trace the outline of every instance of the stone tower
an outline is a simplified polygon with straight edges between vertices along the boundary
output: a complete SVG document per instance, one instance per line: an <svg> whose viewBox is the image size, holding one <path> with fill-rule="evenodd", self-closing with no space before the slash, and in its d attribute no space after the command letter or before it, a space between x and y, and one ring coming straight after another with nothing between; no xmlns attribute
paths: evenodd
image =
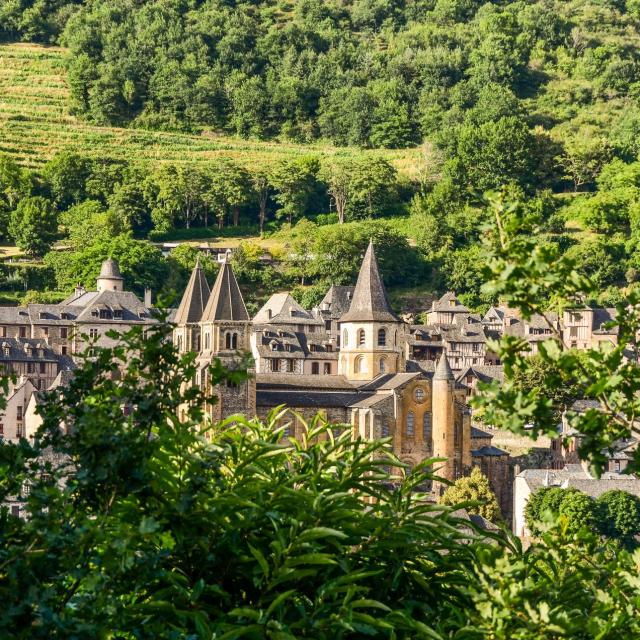
<svg viewBox="0 0 640 640"><path fill-rule="evenodd" d="M124 280L120 272L119 267L117 262L111 258L109 258L102 263L100 273L97 279L97 292L108 291L123 291L123 284Z"/></svg>
<svg viewBox="0 0 640 640"><path fill-rule="evenodd" d="M439 458L447 458L446 462L439 464L437 474L445 479L454 480L456 476L455 469L456 452L455 447L455 399L454 392L455 380L446 355L443 351L432 379L432 428L433 456Z"/></svg>
<svg viewBox="0 0 640 640"><path fill-rule="evenodd" d="M351 380L370 381L382 374L404 371L404 324L391 308L380 275L372 241L370 242L363 260L349 309L338 321L341 335L338 373Z"/></svg>
<svg viewBox="0 0 640 640"><path fill-rule="evenodd" d="M201 331L200 323L207 303L209 299L210 291L203 269L198 258L173 321L176 325L173 331L173 341L180 352L192 351L199 352L201 347Z"/></svg>
<svg viewBox="0 0 640 640"><path fill-rule="evenodd" d="M223 262L209 297L200 322L201 342L199 356L199 364L201 368L201 381L210 393L216 396L218 401L206 409L215 422L236 414L242 414L248 417L254 417L256 410L256 392L254 371L250 370L248 379L237 383L228 382L214 387L210 385L209 369L218 359L225 368L233 370L244 366L246 354L250 353L250 319L240 290L232 268L228 262Z"/></svg>

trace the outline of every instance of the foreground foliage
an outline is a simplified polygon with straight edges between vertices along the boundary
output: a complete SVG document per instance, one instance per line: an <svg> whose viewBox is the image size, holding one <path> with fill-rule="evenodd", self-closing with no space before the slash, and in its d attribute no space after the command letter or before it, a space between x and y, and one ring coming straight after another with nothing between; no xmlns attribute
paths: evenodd
<svg viewBox="0 0 640 640"><path fill-rule="evenodd" d="M252 638L520 638L630 638L639 632L637 558L624 551L615 554L599 539L583 531L570 532L560 524L546 531L540 544L525 551L503 534L482 541L467 522L454 518L447 507L424 502L419 489L432 478L427 465L405 478L392 478L384 470L389 464L401 469L384 442L363 442L314 420L300 441L283 439L285 413L271 415L264 424L252 419L203 427L200 389L183 385L194 373L193 358L178 355L166 340L166 329L159 327L145 337L134 329L117 348L96 350L96 360L86 362L68 388L47 396L40 433L33 442L0 443L0 502L21 493L26 502L26 519L15 518L3 507L0 514L0 636L16 638ZM213 381L239 379L213 365ZM182 422L175 417L179 406L187 410Z"/></svg>

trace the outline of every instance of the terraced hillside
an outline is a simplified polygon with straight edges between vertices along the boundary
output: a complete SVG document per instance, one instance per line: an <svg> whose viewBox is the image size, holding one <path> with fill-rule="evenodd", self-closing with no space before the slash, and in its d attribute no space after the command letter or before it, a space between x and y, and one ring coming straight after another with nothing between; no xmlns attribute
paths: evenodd
<svg viewBox="0 0 640 640"><path fill-rule="evenodd" d="M288 156L315 153L319 155L348 155L354 150L332 147L259 142L209 135L197 136L144 130L91 126L69 114L67 107L68 90L64 65L65 49L29 44L1 44L0 49L0 153L7 153L26 166L37 166L60 150L73 150L91 155L179 162L203 162L220 155L234 158L249 166L267 164ZM415 178L427 170L423 151L415 149L394 151L380 150L367 152L386 157L404 174Z"/></svg>

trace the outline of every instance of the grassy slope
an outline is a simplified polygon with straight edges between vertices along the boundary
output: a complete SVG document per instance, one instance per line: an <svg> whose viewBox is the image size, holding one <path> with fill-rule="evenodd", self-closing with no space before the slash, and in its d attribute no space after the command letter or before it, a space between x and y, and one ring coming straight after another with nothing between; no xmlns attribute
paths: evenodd
<svg viewBox="0 0 640 640"><path fill-rule="evenodd" d="M68 113L67 106L68 91L64 66L65 49L29 44L1 44L0 49L0 153L7 153L26 166L35 167L60 150L72 150L91 155L155 161L192 162L205 162L219 156L231 157L248 166L268 165L279 159L316 152L320 156L351 154L353 150L327 146L269 142L258 142L212 135L190 135L133 129L93 126L83 122ZM385 157L393 163L402 174L414 178L429 172L428 155L421 149L405 150L376 150L367 152Z"/></svg>

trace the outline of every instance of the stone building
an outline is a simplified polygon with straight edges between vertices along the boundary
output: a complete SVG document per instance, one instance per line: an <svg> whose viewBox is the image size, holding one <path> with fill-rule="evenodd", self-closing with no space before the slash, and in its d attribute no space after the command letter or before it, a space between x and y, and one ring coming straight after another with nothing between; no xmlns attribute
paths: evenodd
<svg viewBox="0 0 640 640"><path fill-rule="evenodd" d="M406 361L406 325L391 308L380 276L373 246L369 244L355 288L332 288L323 305L312 313L307 312L288 293L274 294L251 322L230 264L223 265L205 304L207 288L200 266L196 265L175 317L174 340L182 351L197 351L201 384L206 384L206 371L216 357L229 367L240 366L243 353L252 352L257 366L249 381L238 386L214 389L220 401L209 410L214 420L237 414L265 416L278 407L285 406L295 411L282 417L290 436L298 434L302 422L320 414L334 424L346 425L365 438L391 437L394 451L407 465L412 466L433 455L448 458L439 471L445 478L454 479L469 472L471 466L470 415L465 402L465 388L456 383L445 353L429 372Z"/></svg>
<svg viewBox="0 0 640 640"><path fill-rule="evenodd" d="M95 291L87 291L80 287L76 288L74 294L59 304L29 304L24 307L0 307L0 338L38 339L56 354L74 356L84 352L90 342L100 346L111 346L116 342L106 334L113 330L122 333L137 325L148 325L154 323L150 300L141 301L134 293L124 290L124 281L115 260L108 259L103 262Z"/></svg>
<svg viewBox="0 0 640 640"><path fill-rule="evenodd" d="M257 373L278 373L298 375L336 375L338 365L338 355L334 338L323 320L305 309L288 293L276 293L269 299L252 320L251 347Z"/></svg>
<svg viewBox="0 0 640 640"><path fill-rule="evenodd" d="M213 286L210 291L199 261L193 271L174 318L173 340L181 352L196 351L198 369L197 382L209 396L215 396L215 401L205 407L207 415L215 422L236 414L255 415L255 378L253 370L249 369L249 377L239 382L228 381L218 384L213 378L218 361L229 370L242 370L246 368L246 355L251 351L250 336L251 322L239 287L231 266L228 262L223 262Z"/></svg>

